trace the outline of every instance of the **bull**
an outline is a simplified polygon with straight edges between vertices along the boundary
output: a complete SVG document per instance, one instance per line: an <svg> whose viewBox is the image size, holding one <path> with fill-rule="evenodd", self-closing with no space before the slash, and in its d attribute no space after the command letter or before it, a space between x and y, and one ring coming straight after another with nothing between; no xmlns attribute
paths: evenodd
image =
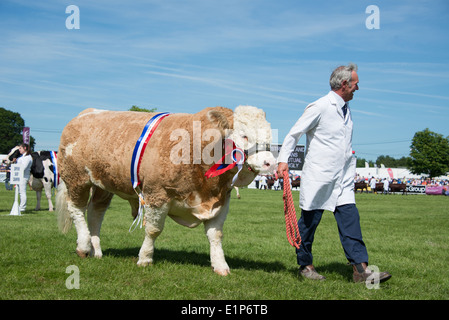
<svg viewBox="0 0 449 320"><path fill-rule="evenodd" d="M356 192L359 188L361 191L361 193L363 193L363 189L364 191L365 189L368 194L368 184L365 182L355 182L354 187L354 192Z"/></svg>
<svg viewBox="0 0 449 320"><path fill-rule="evenodd" d="M398 192L402 191L402 195L407 194L407 185L402 183L403 184L399 184L395 183L396 184L390 184L389 187L391 192Z"/></svg>
<svg viewBox="0 0 449 320"><path fill-rule="evenodd" d="M154 242L163 230L167 215L178 223L191 228L203 223L210 246L211 268L219 275L228 275L230 271L222 247L223 225L229 210L230 195L234 186L240 187L247 186L259 174L269 174L275 169L275 159L270 151L262 150L271 143L271 129L262 110L248 106L238 106L235 111L221 107L207 108L195 114L172 114L162 119L154 130L145 148L145 152L140 159L137 188L131 183L133 169L129 170L134 162L133 153L142 130L155 114L139 112L119 112L91 109L85 110L67 124L62 133L58 156L58 164L61 181L56 198L56 206L60 231L67 232L73 223L77 232L77 253L80 257L93 256L101 259L100 232L102 220L114 194L129 202L135 223L141 214L139 207L144 209L145 238L139 252L138 267L153 264ZM215 175L210 173L228 154L229 143L222 142L224 137L244 155L236 166ZM87 209L88 225L83 215Z"/></svg>
<svg viewBox="0 0 449 320"><path fill-rule="evenodd" d="M375 192L378 193L383 193L384 190L383 183L376 183Z"/></svg>
<svg viewBox="0 0 449 320"><path fill-rule="evenodd" d="M294 179L296 180L293 180L291 184L292 188L298 188L300 187L301 179L299 176L298 178Z"/></svg>

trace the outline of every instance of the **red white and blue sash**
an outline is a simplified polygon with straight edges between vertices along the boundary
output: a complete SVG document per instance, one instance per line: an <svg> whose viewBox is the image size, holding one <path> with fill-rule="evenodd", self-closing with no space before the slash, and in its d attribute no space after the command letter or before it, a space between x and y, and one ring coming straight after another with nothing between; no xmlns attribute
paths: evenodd
<svg viewBox="0 0 449 320"><path fill-rule="evenodd" d="M205 174L206 178L209 178L217 176L237 166L239 170L232 180L232 184L233 186L237 178L238 174L242 168L243 164L245 160L245 155L242 149L236 147L235 143L229 139L225 139L225 155L210 168Z"/></svg>
<svg viewBox="0 0 449 320"><path fill-rule="evenodd" d="M131 182L134 189L135 189L139 186L141 182L139 178L139 174L140 164L145 150L147 145L155 130L159 124L162 120L164 118L170 114L168 113L159 113L150 119L147 123L143 130L141 135L137 141L133 152L131 166Z"/></svg>
<svg viewBox="0 0 449 320"><path fill-rule="evenodd" d="M54 151L50 151L51 159L53 166L53 172L54 178L53 176L54 187L57 188L59 183L59 174L57 160L57 153Z"/></svg>
<svg viewBox="0 0 449 320"><path fill-rule="evenodd" d="M143 210L145 203L141 190L138 188L141 183L139 177L139 173L140 165L144 152L149 141L157 127L163 118L171 114L169 113L159 113L154 116L148 121L135 145L132 157L131 166L131 181L133 188L137 194L139 198L139 205L138 214L131 226L129 231L134 230L140 223L140 228L142 228L143 216ZM134 224L136 226L133 228Z"/></svg>

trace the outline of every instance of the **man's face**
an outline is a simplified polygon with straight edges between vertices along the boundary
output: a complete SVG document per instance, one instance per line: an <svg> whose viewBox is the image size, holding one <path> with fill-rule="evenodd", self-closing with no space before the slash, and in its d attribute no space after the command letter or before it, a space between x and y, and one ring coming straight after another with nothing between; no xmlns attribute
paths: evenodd
<svg viewBox="0 0 449 320"><path fill-rule="evenodd" d="M358 83L359 81L357 73L354 70L352 73L351 81L350 85L348 82L344 81L342 87L342 98L343 98L345 102L352 100L354 95L354 92L359 89L358 87Z"/></svg>

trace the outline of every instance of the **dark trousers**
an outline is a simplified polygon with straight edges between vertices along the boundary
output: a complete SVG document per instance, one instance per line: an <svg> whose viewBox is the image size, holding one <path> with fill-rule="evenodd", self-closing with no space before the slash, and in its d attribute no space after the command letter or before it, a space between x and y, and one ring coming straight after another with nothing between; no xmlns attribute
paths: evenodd
<svg viewBox="0 0 449 320"><path fill-rule="evenodd" d="M362 237L359 214L358 210L355 204L348 204L336 207L334 214L338 227L340 238L347 260L352 264L356 264L364 262L368 264L368 256L366 247ZM316 229L321 219L324 210L314 210L308 211L302 210L301 217L298 222L298 226L302 241L300 249L296 249L298 265L304 266L313 264L312 246Z"/></svg>

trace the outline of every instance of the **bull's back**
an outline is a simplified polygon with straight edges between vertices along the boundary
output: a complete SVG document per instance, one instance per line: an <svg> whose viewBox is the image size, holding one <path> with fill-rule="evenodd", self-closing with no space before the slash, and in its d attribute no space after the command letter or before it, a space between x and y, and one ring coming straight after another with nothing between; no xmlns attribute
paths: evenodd
<svg viewBox="0 0 449 320"><path fill-rule="evenodd" d="M135 144L147 122L155 114L139 112L121 112L87 109L82 112L64 128L61 138L58 160L61 177L67 184L84 183L90 182L112 192L132 192L130 180L130 170L132 155Z"/></svg>

